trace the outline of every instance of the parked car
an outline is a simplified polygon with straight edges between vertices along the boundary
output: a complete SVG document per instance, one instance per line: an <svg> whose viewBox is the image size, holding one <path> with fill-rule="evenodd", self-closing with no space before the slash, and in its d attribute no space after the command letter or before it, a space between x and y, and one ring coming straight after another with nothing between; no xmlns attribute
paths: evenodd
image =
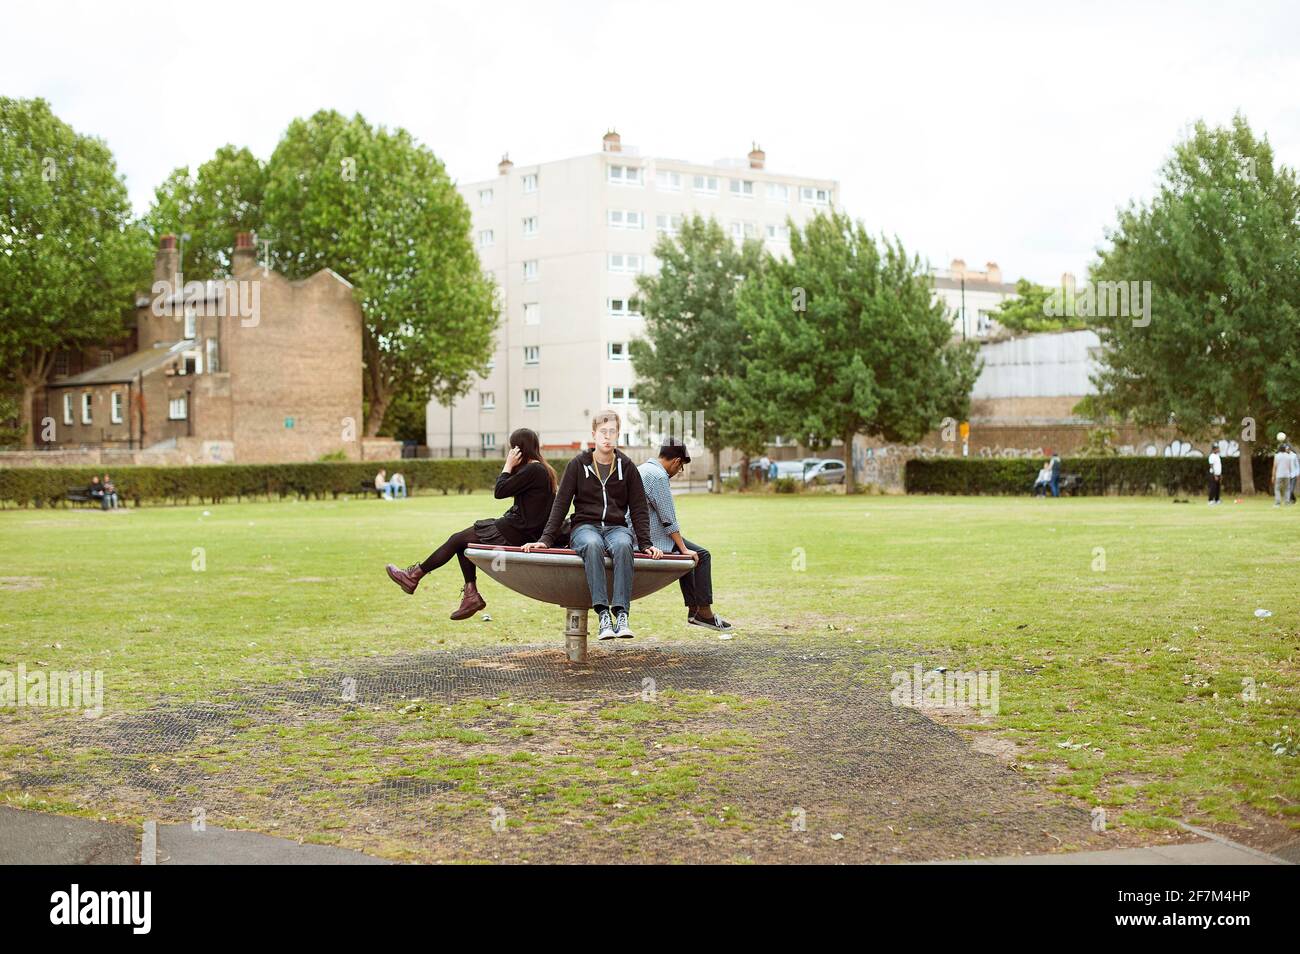
<svg viewBox="0 0 1300 954"><path fill-rule="evenodd" d="M843 483L845 479L845 467L842 461L831 459L822 459L806 469L803 476L806 484L826 484Z"/></svg>
<svg viewBox="0 0 1300 954"><path fill-rule="evenodd" d="M802 480L806 469L803 460L792 460L788 461L780 461L776 462L777 470L776 479L791 478L798 480Z"/></svg>

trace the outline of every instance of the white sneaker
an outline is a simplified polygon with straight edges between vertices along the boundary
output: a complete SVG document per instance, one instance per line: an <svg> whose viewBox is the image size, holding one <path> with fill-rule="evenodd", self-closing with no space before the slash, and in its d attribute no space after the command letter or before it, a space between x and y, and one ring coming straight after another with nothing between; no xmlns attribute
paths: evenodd
<svg viewBox="0 0 1300 954"><path fill-rule="evenodd" d="M630 629L628 623L628 613L625 611L620 611L617 617L617 630L615 634L618 638L633 638L634 634Z"/></svg>
<svg viewBox="0 0 1300 954"><path fill-rule="evenodd" d="M615 638L616 634L610 612L608 610L599 612L599 640L606 640Z"/></svg>

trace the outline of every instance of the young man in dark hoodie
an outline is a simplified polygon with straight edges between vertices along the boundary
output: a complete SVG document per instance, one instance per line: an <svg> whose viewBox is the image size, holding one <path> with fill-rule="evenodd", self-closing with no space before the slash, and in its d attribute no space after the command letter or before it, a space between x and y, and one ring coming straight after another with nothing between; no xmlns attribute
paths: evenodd
<svg viewBox="0 0 1300 954"><path fill-rule="evenodd" d="M598 413L593 420L593 448L579 453L567 466L559 482L553 507L540 539L524 545L523 550L550 548L571 504L574 510L571 520L570 546L583 558L593 608L598 612L600 640L633 637L628 622L634 564L635 542L655 560L664 554L651 540L647 503L640 473L629 457L616 449L621 423L618 413L607 409ZM613 594L608 594L604 558L609 554L613 568ZM636 536L628 527L629 514Z"/></svg>

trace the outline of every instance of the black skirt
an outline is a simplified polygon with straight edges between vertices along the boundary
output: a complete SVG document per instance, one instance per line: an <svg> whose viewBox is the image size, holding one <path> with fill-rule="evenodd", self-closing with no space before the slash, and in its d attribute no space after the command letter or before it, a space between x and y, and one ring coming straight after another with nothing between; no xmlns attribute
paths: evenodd
<svg viewBox="0 0 1300 954"><path fill-rule="evenodd" d="M498 527L498 518L487 518L474 521L473 529L475 534L481 543L496 546L507 546L520 545L510 542Z"/></svg>

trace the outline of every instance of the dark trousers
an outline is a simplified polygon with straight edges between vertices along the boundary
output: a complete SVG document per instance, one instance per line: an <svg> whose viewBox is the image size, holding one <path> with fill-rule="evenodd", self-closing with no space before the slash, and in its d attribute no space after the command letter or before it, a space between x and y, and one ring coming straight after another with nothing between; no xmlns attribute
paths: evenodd
<svg viewBox="0 0 1300 954"><path fill-rule="evenodd" d="M1214 502L1220 500L1221 482L1221 476L1210 475L1208 479L1208 500Z"/></svg>
<svg viewBox="0 0 1300 954"><path fill-rule="evenodd" d="M708 550L687 539L682 538L687 548L696 552L699 558L694 569L682 576L679 582L685 605L689 608L713 604L713 594L711 578L711 556Z"/></svg>
<svg viewBox="0 0 1300 954"><path fill-rule="evenodd" d="M1059 486L1059 474L1054 472L1051 477L1050 484L1051 493L1053 497L1060 497Z"/></svg>
<svg viewBox="0 0 1300 954"><path fill-rule="evenodd" d="M476 583L476 567L465 555L465 549L471 544L480 542L473 526L452 535L420 565L426 573L431 572L446 564L454 555L458 560L465 583Z"/></svg>

